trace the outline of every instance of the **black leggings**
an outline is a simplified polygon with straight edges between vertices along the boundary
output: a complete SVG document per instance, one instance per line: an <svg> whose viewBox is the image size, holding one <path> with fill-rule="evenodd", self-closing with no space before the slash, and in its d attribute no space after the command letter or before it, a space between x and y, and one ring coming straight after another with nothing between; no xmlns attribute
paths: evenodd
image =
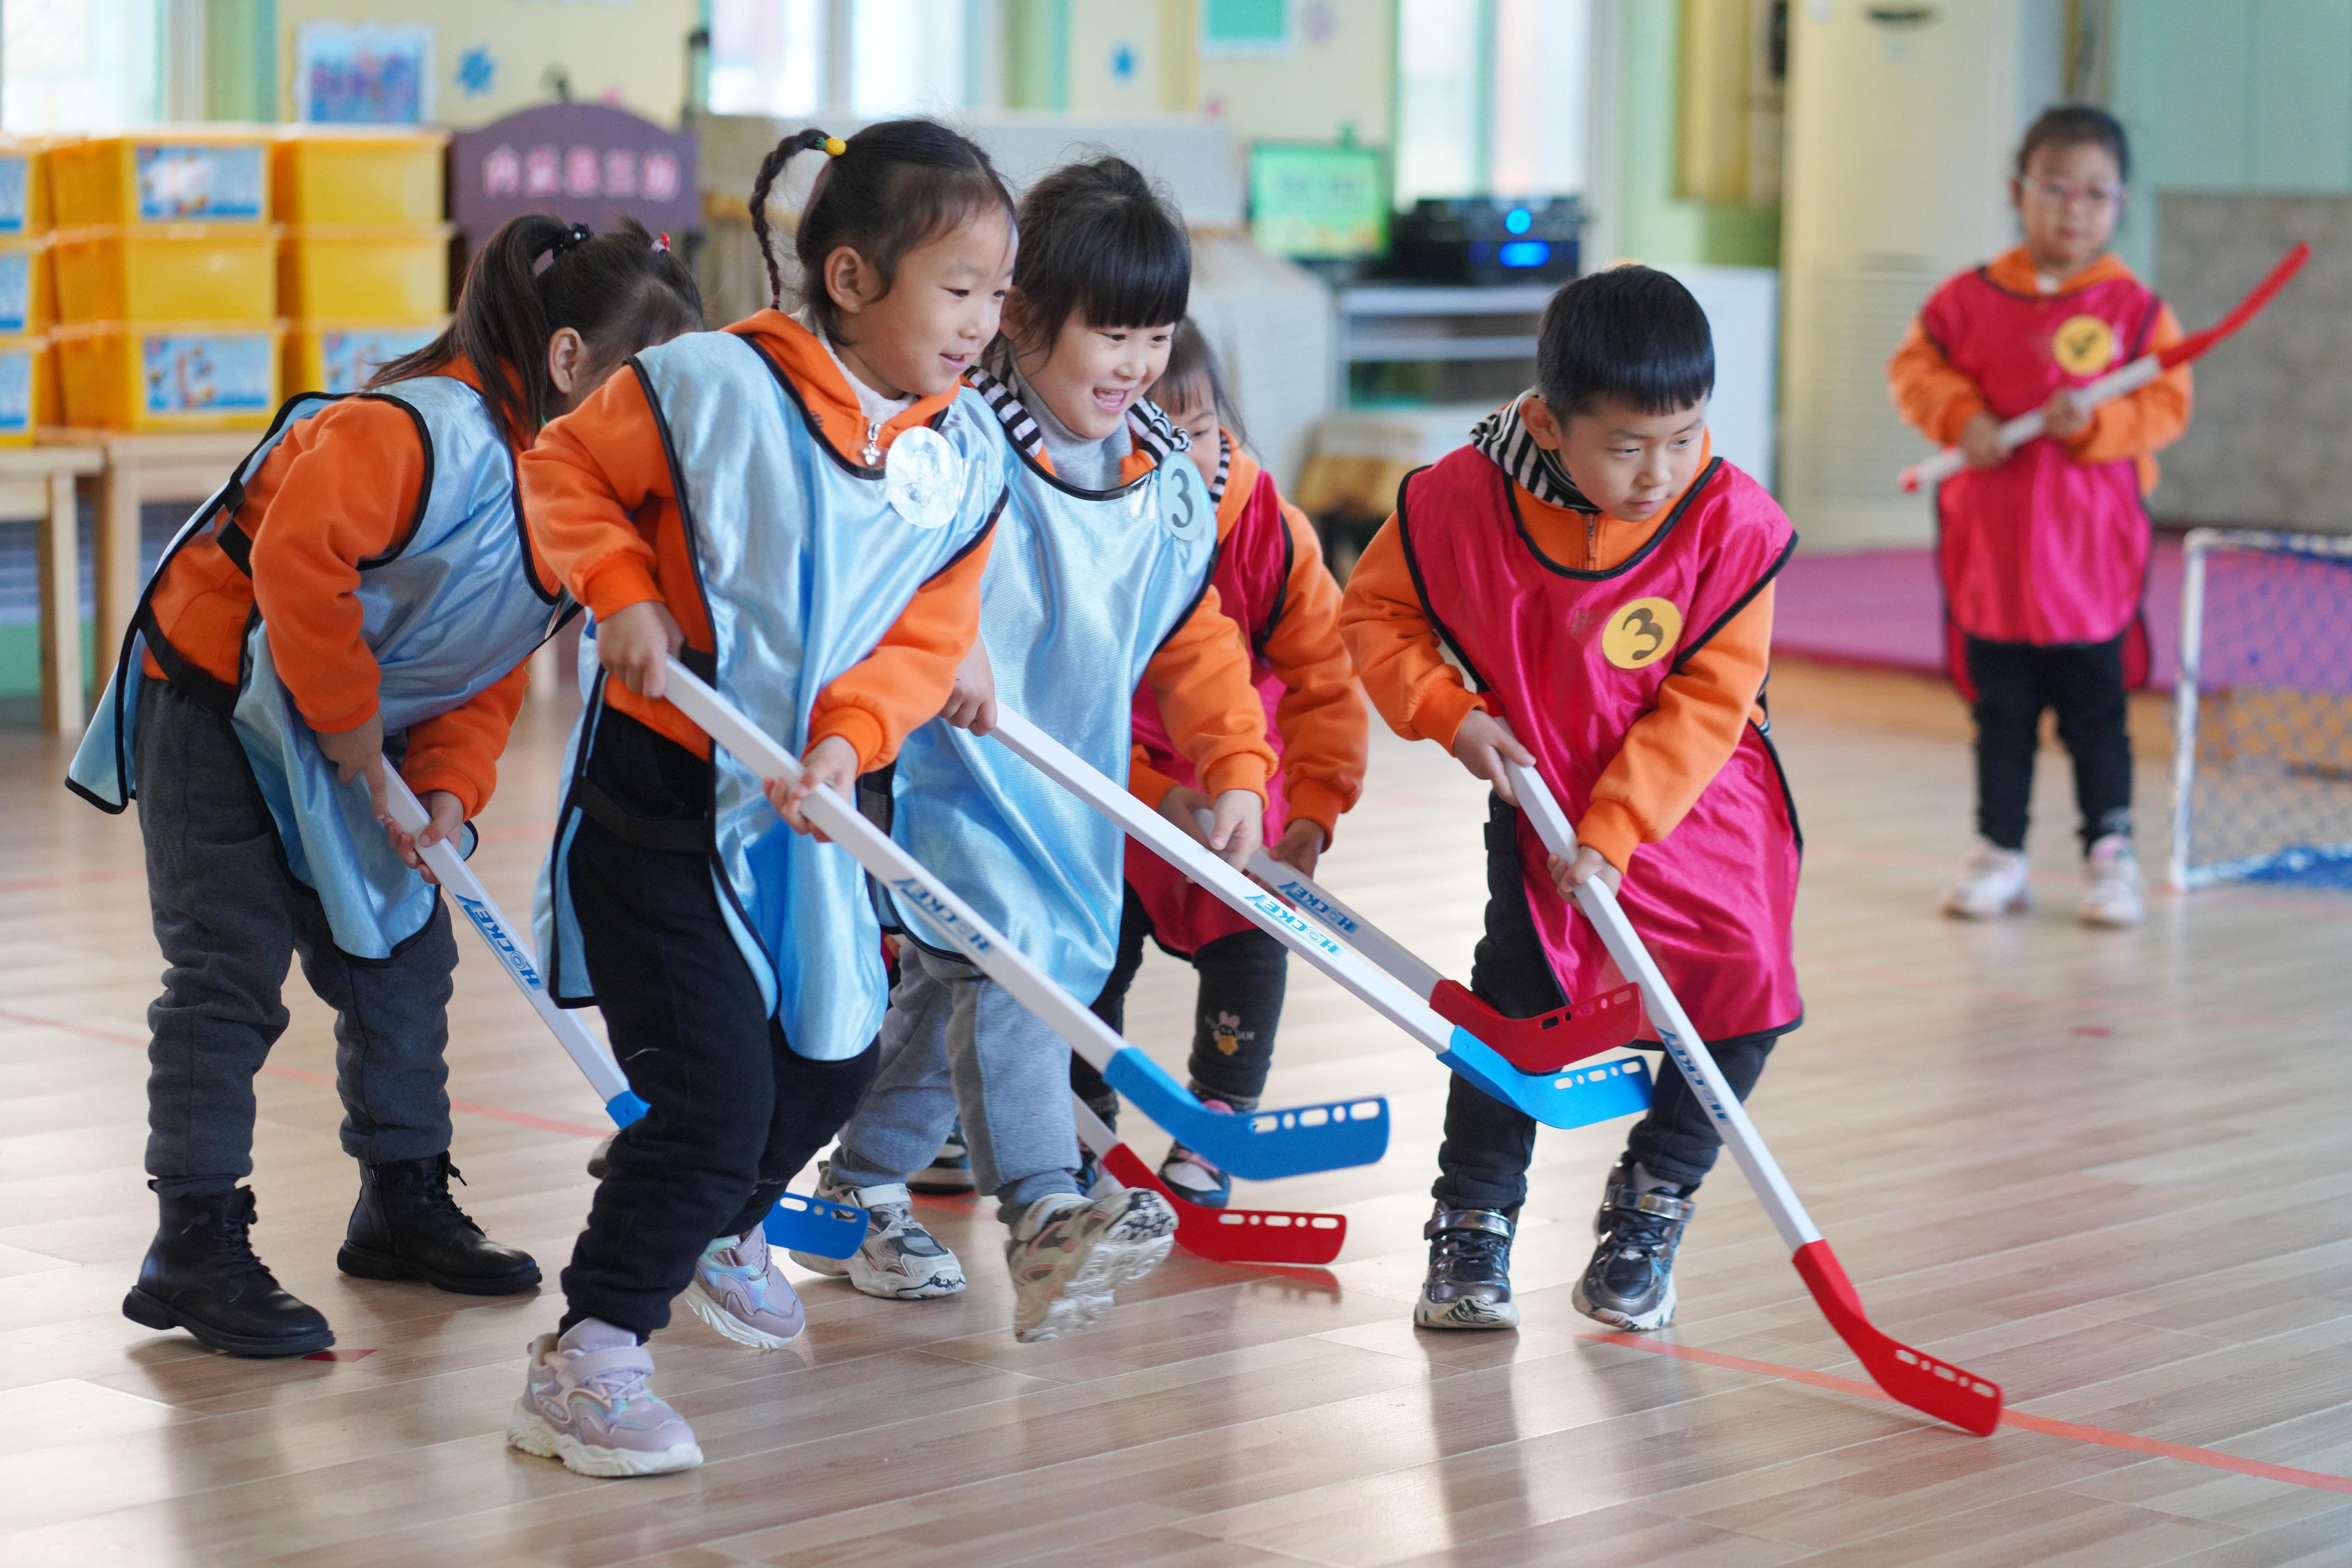
<svg viewBox="0 0 2352 1568"><path fill-rule="evenodd" d="M639 847L591 820L581 824L570 854L570 885L585 960L618 1061L648 1112L616 1136L587 1222L562 1281L568 1300L563 1329L592 1316L645 1336L663 1327L702 1249L716 1237L744 1233L761 1221L793 1178L845 1124L879 1062L875 1047L844 1061L813 1061L793 1052L722 917L707 856ZM625 715L602 714L589 776L631 816L676 821L708 797L707 763Z"/></svg>
<svg viewBox="0 0 2352 1568"><path fill-rule="evenodd" d="M2084 847L2109 834L2130 835L2133 777L2123 663L2123 637L2100 644L2035 645L1967 638L1968 674L1978 693L1975 707L1979 832L1998 847L2019 851L2025 844L2041 717L2045 709L2055 710L2059 734L2072 759Z"/></svg>
<svg viewBox="0 0 2352 1568"><path fill-rule="evenodd" d="M1189 1066L1191 1081L1201 1097L1253 1108L1263 1094L1286 994L1287 953L1277 940L1255 927L1205 942L1191 958L1199 976L1194 1034ZM1141 900L1131 887L1126 889L1118 956L1108 981L1092 1008L1115 1032L1123 1032L1124 1004L1154 927ZM1106 1121L1115 1124L1118 1100L1092 1067L1074 1053L1071 1064L1072 1086Z"/></svg>

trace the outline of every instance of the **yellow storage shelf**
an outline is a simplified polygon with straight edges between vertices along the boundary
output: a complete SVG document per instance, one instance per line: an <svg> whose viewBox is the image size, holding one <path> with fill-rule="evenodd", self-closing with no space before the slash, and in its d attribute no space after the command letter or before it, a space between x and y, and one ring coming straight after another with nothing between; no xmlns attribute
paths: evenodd
<svg viewBox="0 0 2352 1568"><path fill-rule="evenodd" d="M51 146L46 156L56 223L58 227L187 223L262 225L270 221L268 157L273 131L265 127L162 126L135 134L64 140Z"/></svg>
<svg viewBox="0 0 2352 1568"><path fill-rule="evenodd" d="M0 447L29 446L51 403L47 384L52 373L46 338L16 334L0 338Z"/></svg>
<svg viewBox="0 0 2352 1568"><path fill-rule="evenodd" d="M53 335L58 356L65 420L69 426L138 432L266 428L279 403L279 327L274 322L259 326L245 323L102 324L59 327Z"/></svg>
<svg viewBox="0 0 2352 1568"><path fill-rule="evenodd" d="M284 348L283 386L286 396L313 391L340 395L358 391L379 366L428 345L446 328L446 320L390 325L302 320L289 323Z"/></svg>
<svg viewBox="0 0 2352 1568"><path fill-rule="evenodd" d="M449 254L453 225L307 225L288 229L278 263L278 306L289 316L351 321L419 321L441 318L449 310Z"/></svg>
<svg viewBox="0 0 2352 1568"><path fill-rule="evenodd" d="M59 231L51 237L59 320L66 323L193 321L265 323L277 319L276 276L278 231L275 226L172 225L140 227L115 226Z"/></svg>
<svg viewBox="0 0 2352 1568"><path fill-rule="evenodd" d="M41 332L56 320L56 299L49 246L46 237L0 237L0 338Z"/></svg>
<svg viewBox="0 0 2352 1568"><path fill-rule="evenodd" d="M0 236L14 237L44 234L54 225L47 158L49 138L0 137Z"/></svg>
<svg viewBox="0 0 2352 1568"><path fill-rule="evenodd" d="M291 224L378 225L433 224L444 219L447 134L439 132L309 126L282 128L271 151L274 216Z"/></svg>

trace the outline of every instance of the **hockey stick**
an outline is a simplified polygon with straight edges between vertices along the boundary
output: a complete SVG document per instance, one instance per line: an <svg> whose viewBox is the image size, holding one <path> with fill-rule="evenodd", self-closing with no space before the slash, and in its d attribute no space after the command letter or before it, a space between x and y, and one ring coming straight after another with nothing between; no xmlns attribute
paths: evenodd
<svg viewBox="0 0 2352 1568"><path fill-rule="evenodd" d="M1999 1424L2003 1402L1999 1385L1895 1342L1870 1322L1855 1289L1797 1197L1609 887L1596 877L1578 889L1577 900L1622 972L1635 978L1658 1036L1712 1119L1792 1255L1793 1264L1823 1314L1882 1389L1895 1399L1978 1435L1990 1435ZM1506 763L1513 792L1551 854L1572 859L1579 846L1567 818L1541 775L1529 767Z"/></svg>
<svg viewBox="0 0 2352 1568"><path fill-rule="evenodd" d="M1169 1202L1178 1219L1177 1240L1192 1253L1213 1261L1312 1266L1330 1263L1344 1244L1347 1224L1344 1215L1212 1207L1184 1199L1171 1189L1074 1093L1073 1112L1080 1142L1098 1158L1104 1170L1124 1186L1155 1191Z"/></svg>
<svg viewBox="0 0 2352 1568"><path fill-rule="evenodd" d="M2077 407L2085 410L2143 387L2165 372L2195 360L2217 343L2235 333L2262 310L2305 263L2311 250L2307 243L2298 243L2282 260L2222 321L2167 348L2145 354L2072 392ZM1957 447L1948 447L1903 471L1897 481L1906 494L1937 483L1966 467L1966 460ZM2044 415L2038 408L2005 422L1999 430L2004 455L2044 433Z"/></svg>
<svg viewBox="0 0 2352 1568"><path fill-rule="evenodd" d="M1628 984L1598 998L1527 1018L1507 1018L1465 986L1441 974L1300 870L1276 859L1262 847L1249 862L1248 871L1283 899L1313 916L1424 1001L1443 1018L1472 1033L1514 1066L1529 1072L1555 1072L1571 1063L1627 1046L1640 1036L1642 1020L1638 987Z"/></svg>
<svg viewBox="0 0 2352 1568"><path fill-rule="evenodd" d="M1468 1030L1442 1019L1423 1000L1230 866L1018 713L1001 708L992 736L1181 871L1346 988L1482 1090L1551 1127L1574 1128L1645 1110L1650 1100L1650 1073L1639 1058L1607 1062L1558 1075L1523 1073ZM1216 1157L1216 1151L1179 1133L1183 1142ZM1219 1164L1242 1175L1247 1173L1218 1158Z"/></svg>
<svg viewBox="0 0 2352 1568"><path fill-rule="evenodd" d="M1388 1146L1389 1117L1386 1100L1375 1097L1240 1115L1213 1113L1146 1054L1130 1047L974 912L960 896L846 802L827 790L810 793L803 807L812 820L885 888L921 913L929 925L1067 1043L1142 1112L1189 1147L1200 1149L1223 1169L1254 1179L1271 1179L1378 1161ZM669 661L667 697L758 778L796 780L802 772L800 762L674 658Z"/></svg>
<svg viewBox="0 0 2352 1568"><path fill-rule="evenodd" d="M499 961L507 974L590 1082L617 1127L626 1126L646 1114L646 1103L630 1089L615 1061L573 1014L554 1005L528 946L449 839L419 849L419 854ZM762 1228L771 1243L827 1258L841 1258L854 1255L867 1233L867 1216L863 1209L787 1192L765 1218ZM393 820L409 834L420 834L430 822L422 804L387 761L384 776L387 803Z"/></svg>

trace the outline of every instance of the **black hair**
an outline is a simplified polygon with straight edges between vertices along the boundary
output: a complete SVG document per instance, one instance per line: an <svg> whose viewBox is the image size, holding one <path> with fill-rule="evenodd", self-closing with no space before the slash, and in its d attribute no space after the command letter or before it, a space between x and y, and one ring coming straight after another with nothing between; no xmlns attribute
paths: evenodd
<svg viewBox="0 0 2352 1568"><path fill-rule="evenodd" d="M582 335L593 368L610 368L647 344L702 327L699 289L683 261L633 218L602 237L547 215L523 215L502 225L469 260L453 321L433 342L377 369L365 384L370 388L440 371L461 358L474 367L494 417L512 442L528 444L552 411L557 396L547 365L548 344L556 331L568 327Z"/></svg>
<svg viewBox="0 0 2352 1568"><path fill-rule="evenodd" d="M1202 384L1210 395L1219 422L1238 444L1247 445L1246 432L1229 394L1215 351L1195 321L1188 315L1178 323L1166 365L1151 392L1171 388L1170 397L1153 396L1152 400L1165 410L1176 392Z"/></svg>
<svg viewBox="0 0 2352 1568"><path fill-rule="evenodd" d="M2092 104L2074 102L2046 108L2027 129L2015 157L2015 175L2022 180L2033 153L2043 146L2066 147L2089 144L2105 148L2116 162L2119 178L2127 183L2131 168L2126 131L2118 120L2105 110Z"/></svg>
<svg viewBox="0 0 2352 1568"><path fill-rule="evenodd" d="M1018 349L1025 353L1049 348L1067 321L1081 310L1090 324L1104 328L1158 327L1181 321L1189 300L1191 254L1187 232L1141 172L1122 158L1108 156L1066 166L1043 177L1024 195L1018 213L1022 242L1012 281L1022 303Z"/></svg>
<svg viewBox="0 0 2352 1568"><path fill-rule="evenodd" d="M1553 295L1541 319L1537 352L1538 389L1545 404L1562 417L1589 412L1602 396L1617 400L1646 415L1672 414L1691 407L1712 393L1717 371L1711 332L1706 314L1685 287L1668 274L1645 267L1626 264L1568 282Z"/></svg>
<svg viewBox="0 0 2352 1568"><path fill-rule="evenodd" d="M771 304L782 308L782 278L772 239L768 205L774 185L793 155L823 148L833 153L816 177L793 237L804 303L816 324L834 341L845 341L837 307L824 284L824 259L842 246L851 247L878 274L886 294L894 282L897 267L908 252L993 205L1013 220L1013 199L986 153L969 139L934 121L914 118L877 121L843 142L814 128L785 137L762 160L749 201L750 216L771 283Z"/></svg>

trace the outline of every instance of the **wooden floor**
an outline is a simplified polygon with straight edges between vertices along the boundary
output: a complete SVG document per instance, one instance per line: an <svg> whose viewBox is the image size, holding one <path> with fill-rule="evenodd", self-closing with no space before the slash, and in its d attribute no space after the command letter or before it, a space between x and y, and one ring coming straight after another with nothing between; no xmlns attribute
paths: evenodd
<svg viewBox="0 0 2352 1568"><path fill-rule="evenodd" d="M343 1359L272 1363L228 1360L125 1322L117 1310L153 1224L142 1178L143 1009L156 984L134 829L67 796L58 751L20 732L0 745L0 1563L886 1564L1842 1564L2352 1563L2352 900L2273 890L2157 899L2144 931L2097 934L2074 927L2064 765L2045 770L2035 916L1990 928L1938 921L1933 900L1965 837L1965 751L1950 738L1862 727L1800 703L1780 731L1810 839L1797 943L1811 1022L1784 1046L1752 1104L1761 1128L1886 1329L2000 1380L2027 1423L1979 1440L1803 1376L1859 1374L1816 1314L1734 1167L1709 1182L1682 1259L1680 1324L1638 1348L1608 1342L1569 1301L1619 1125L1544 1135L1515 1271L1527 1326L1515 1334L1429 1335L1410 1327L1444 1081L1436 1065L1318 978L1296 968L1273 1100L1387 1093L1396 1138L1381 1164L1263 1188L1264 1201L1347 1211L1350 1246L1329 1271L1251 1272L1176 1257L1089 1334L1030 1348L1013 1342L994 1226L966 1201L931 1204L925 1217L965 1258L973 1287L954 1300L887 1305L805 1276L811 1331L790 1351L756 1356L687 1321L656 1339L659 1386L696 1425L709 1462L673 1479L593 1482L502 1447L524 1342L559 1315L555 1295L487 1302L340 1278L331 1262L356 1178L338 1149L327 1017L306 994L260 1088L258 1244L283 1280L332 1319ZM458 980L452 1083L470 1210L555 1272L584 1212L597 1103L494 968L468 947ZM1482 897L1475 790L1438 752L1380 740L1370 801L1347 825L1328 880L1460 977ZM495 891L521 910L545 835L561 714L531 710L478 858ZM1189 973L1155 956L1129 1014L1163 1062L1180 1060ZM2162 816L2162 779L2143 776L2143 822Z"/></svg>

